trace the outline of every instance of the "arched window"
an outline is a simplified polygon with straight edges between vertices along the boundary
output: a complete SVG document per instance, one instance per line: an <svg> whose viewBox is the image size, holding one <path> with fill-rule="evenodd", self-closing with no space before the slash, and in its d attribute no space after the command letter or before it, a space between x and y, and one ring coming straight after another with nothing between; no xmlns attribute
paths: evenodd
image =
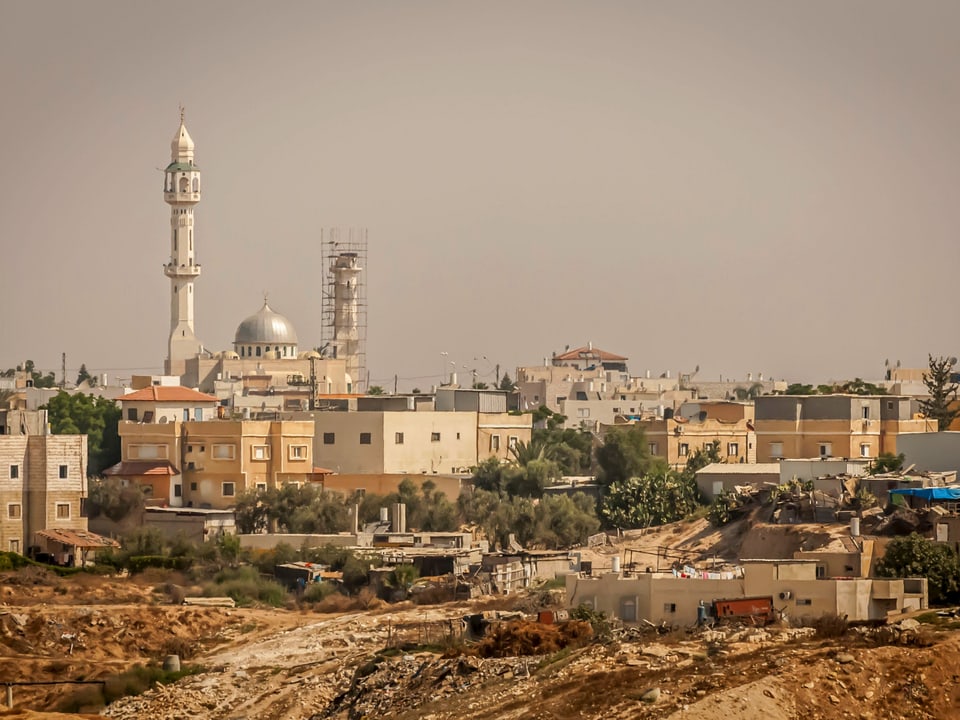
<svg viewBox="0 0 960 720"><path fill-rule="evenodd" d="M199 178L194 176L192 186L193 184L193 192L199 192Z"/></svg>
<svg viewBox="0 0 960 720"><path fill-rule="evenodd" d="M256 356L259 357L261 356L261 347L257 346L256 351Z"/></svg>
<svg viewBox="0 0 960 720"><path fill-rule="evenodd" d="M182 176L179 181L179 192L189 192L189 180L186 176Z"/></svg>

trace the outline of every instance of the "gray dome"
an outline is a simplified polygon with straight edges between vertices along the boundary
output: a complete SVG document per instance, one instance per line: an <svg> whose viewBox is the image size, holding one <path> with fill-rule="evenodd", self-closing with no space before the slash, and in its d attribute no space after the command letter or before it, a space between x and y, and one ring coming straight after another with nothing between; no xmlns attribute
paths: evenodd
<svg viewBox="0 0 960 720"><path fill-rule="evenodd" d="M296 332L293 326L287 318L273 311L265 301L261 310L244 320L237 329L235 337L235 344L271 344L296 345L298 341Z"/></svg>

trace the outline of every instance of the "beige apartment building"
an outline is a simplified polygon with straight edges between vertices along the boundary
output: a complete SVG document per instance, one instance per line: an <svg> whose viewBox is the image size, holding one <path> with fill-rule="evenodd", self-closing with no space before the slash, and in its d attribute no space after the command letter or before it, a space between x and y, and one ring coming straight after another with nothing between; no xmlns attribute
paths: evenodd
<svg viewBox="0 0 960 720"><path fill-rule="evenodd" d="M300 420L269 421L229 420L184 421L177 419L169 422L140 422L125 420L120 423L121 462L106 471L107 475L117 477L138 485L151 503L171 506L221 509L233 506L238 495L248 490L274 488L290 483L322 481L323 472L313 466L313 422Z"/></svg>
<svg viewBox="0 0 960 720"><path fill-rule="evenodd" d="M572 608L583 604L626 622L648 621L657 624L688 626L696 622L699 603L710 604L713 600L746 597L772 597L775 608L790 618L810 617L816 618L826 614L845 616L852 621L882 619L896 613L923 609L928 606L927 578L877 579L857 577L821 577L817 570L823 566L819 560L743 560L742 570L735 573L703 573L701 577L679 578L670 573L639 573L611 572L591 577L575 574L566 575L567 602Z"/></svg>
<svg viewBox="0 0 960 720"><path fill-rule="evenodd" d="M762 396L755 399L755 424L757 439L757 462L767 462L787 458L835 457L872 459L883 453L897 453L897 440L900 434L936 432L936 422L915 417L911 409L911 399L903 396L838 395Z"/></svg>
<svg viewBox="0 0 960 720"><path fill-rule="evenodd" d="M483 412L466 410L436 411L428 408L412 410L365 410L346 412L318 412L294 415L311 419L315 425L313 450L318 463L336 473L348 475L448 475L465 474L482 461L492 456L505 461L511 457L509 449L519 442L530 443L532 431L531 415L517 415L504 412Z"/></svg>
<svg viewBox="0 0 960 720"><path fill-rule="evenodd" d="M634 423L644 430L650 455L663 458L671 467L682 468L692 454L719 442L722 461L728 463L756 463L756 436L753 425L753 406L748 403L713 401L684 403L673 416L641 421ZM601 426L601 436L614 427L624 427L623 425Z"/></svg>
<svg viewBox="0 0 960 720"><path fill-rule="evenodd" d="M87 435L5 435L0 438L0 550L25 553L31 548L44 552L60 551L60 546L52 547L52 540L44 535L60 531L86 532L85 504L87 493L86 467L87 459Z"/></svg>

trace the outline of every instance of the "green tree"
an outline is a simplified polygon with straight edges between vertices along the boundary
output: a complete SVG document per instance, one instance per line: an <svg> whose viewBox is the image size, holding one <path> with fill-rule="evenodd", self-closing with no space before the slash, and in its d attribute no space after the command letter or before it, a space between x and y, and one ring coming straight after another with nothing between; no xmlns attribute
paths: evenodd
<svg viewBox="0 0 960 720"><path fill-rule="evenodd" d="M708 465L723 462L720 449L721 445L719 439L714 441L694 451L689 457L684 468L684 474L691 476L695 481L695 473Z"/></svg>
<svg viewBox="0 0 960 720"><path fill-rule="evenodd" d="M816 394L816 391L813 385L797 383L792 383L786 388L785 393L787 395L809 395Z"/></svg>
<svg viewBox="0 0 960 720"><path fill-rule="evenodd" d="M511 392L515 389L515 385L513 381L510 377L505 371L498 385L498 389L502 391Z"/></svg>
<svg viewBox="0 0 960 720"><path fill-rule="evenodd" d="M121 413L115 402L109 399L81 393L69 394L62 391L49 400L47 407L52 434L85 434L88 438L88 453L87 476L94 477L101 475L104 470L120 461L120 440L118 430Z"/></svg>
<svg viewBox="0 0 960 720"><path fill-rule="evenodd" d="M82 363L75 384L79 385L85 381L91 381L92 385L93 377L89 373L84 363Z"/></svg>
<svg viewBox="0 0 960 720"><path fill-rule="evenodd" d="M875 572L880 577L904 578L909 577L927 577L930 601L937 604L946 603L956 604L960 599L960 561L955 551L948 545L931 541L916 533L910 535L896 538L888 544L885 555L875 566Z"/></svg>
<svg viewBox="0 0 960 720"><path fill-rule="evenodd" d="M608 487L600 503L600 515L608 527L625 529L642 528L674 522L687 516L701 506L701 497L692 476L663 468L656 468L643 475L617 481Z"/></svg>
<svg viewBox="0 0 960 720"><path fill-rule="evenodd" d="M377 385L373 385L368 389L367 394L370 395L385 395L385 389L381 386Z"/></svg>
<svg viewBox="0 0 960 720"><path fill-rule="evenodd" d="M739 401L745 401L754 399L763 394L763 384L758 382L749 386L749 388L745 388L741 386L736 387L732 392L734 398Z"/></svg>
<svg viewBox="0 0 960 720"><path fill-rule="evenodd" d="M947 358L928 355L928 372L924 373L923 380L930 397L920 401L921 409L927 417L936 420L940 432L947 430L953 421L960 413L960 406L957 402L958 396L958 386L954 379L953 369L957 361L954 357Z"/></svg>
<svg viewBox="0 0 960 720"><path fill-rule="evenodd" d="M905 460L905 456L903 453L897 454L886 452L880 454L871 464L868 469L868 474L880 474L893 472L897 472L903 468Z"/></svg>
<svg viewBox="0 0 960 720"><path fill-rule="evenodd" d="M115 522L121 521L131 514L137 514L144 508L144 499L143 494L139 487L131 485L124 486L118 478L108 478L90 480L88 491L88 513L90 518L95 518L102 515Z"/></svg>
<svg viewBox="0 0 960 720"><path fill-rule="evenodd" d="M488 384L484 382L474 382L472 385L472 389L479 390L485 390L489 388Z"/></svg>
<svg viewBox="0 0 960 720"><path fill-rule="evenodd" d="M596 451L596 460L599 467L598 481L606 486L633 478L644 476L653 468L661 470L666 467L663 459L651 457L643 428L637 425L631 425L626 428L615 428L608 431L603 443Z"/></svg>

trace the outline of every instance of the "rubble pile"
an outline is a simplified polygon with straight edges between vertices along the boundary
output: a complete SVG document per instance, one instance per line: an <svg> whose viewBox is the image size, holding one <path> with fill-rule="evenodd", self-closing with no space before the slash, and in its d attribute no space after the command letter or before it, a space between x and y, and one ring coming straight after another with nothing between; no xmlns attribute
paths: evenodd
<svg viewBox="0 0 960 720"><path fill-rule="evenodd" d="M526 621L516 621L493 626L484 638L472 649L475 654L483 658L538 655L554 653L569 646L579 647L593 639L593 629L589 623L581 621L570 621L555 625L547 625Z"/></svg>
<svg viewBox="0 0 960 720"><path fill-rule="evenodd" d="M428 655L405 655L398 658L378 658L359 668L355 680L347 691L335 698L325 710L312 716L310 720L323 720L343 717L352 720L367 717L384 717L400 708L408 711L428 702L433 702L475 690L493 681L530 677L531 662L528 658L510 657L485 659L473 657L445 658Z"/></svg>

